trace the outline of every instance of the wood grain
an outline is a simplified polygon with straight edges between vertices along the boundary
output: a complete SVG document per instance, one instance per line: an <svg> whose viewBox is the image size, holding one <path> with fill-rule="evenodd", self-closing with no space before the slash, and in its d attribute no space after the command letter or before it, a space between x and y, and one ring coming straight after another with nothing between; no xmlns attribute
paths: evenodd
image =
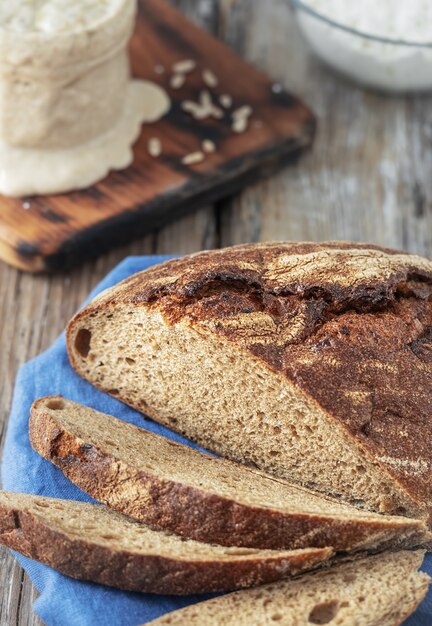
<svg viewBox="0 0 432 626"><path fill-rule="evenodd" d="M362 91L335 76L312 57L297 31L286 0L177 0L176 4L197 22L218 34L253 62L303 98L318 114L319 130L314 148L296 167L287 169L266 182L255 184L233 199L206 207L141 240L112 252L67 274L48 277L27 275L0 263L0 343L2 350L0 361L0 433L4 433L17 366L50 345L89 290L119 261L127 254L182 253L252 240L289 239L338 239L370 240L385 245L400 247L432 258L432 96L390 98ZM32 611L31 602L36 594L9 552L0 549L0 625L40 626L41 622Z"/></svg>
<svg viewBox="0 0 432 626"><path fill-rule="evenodd" d="M374 242L432 256L432 129L431 96L391 97L365 91L334 74L313 57L301 38L286 2L282 0L274 0L271 4L238 0L230 3L230 15L225 20L224 38L239 51L297 94L315 111L318 119L318 131L313 151L309 152L296 167L285 170L268 181L249 188L240 196L226 203L221 218L221 230L224 243L235 243L248 240L299 240L349 239Z"/></svg>
<svg viewBox="0 0 432 626"><path fill-rule="evenodd" d="M295 161L304 148L310 145L316 125L311 112L298 100L285 91L274 92L269 78L246 63L226 46L194 25L162 0L140 0L136 31L131 44L132 71L134 76L159 83L170 94L171 106L169 113L156 123L144 125L141 135L134 148L134 163L126 170L113 172L105 179L87 190L58 195L21 199L0 197L0 257L22 269L36 271L64 269L150 231L202 205L238 190L247 183L270 173L287 160ZM209 116L200 121L182 108L185 101L198 102L205 89L218 106L219 120ZM172 89L170 85L172 64L184 58L192 58L198 67L188 74L185 85L180 89ZM246 132L238 133L232 130L232 112L247 104L252 112ZM217 149L197 164L184 164L183 157L201 151L204 140L211 140ZM162 153L157 159L149 155L147 142L156 136L162 143ZM203 78L203 70L212 70L219 84L209 89ZM226 93L232 98L233 106L227 109L219 105L219 96ZM155 70L159 66L166 71L158 75Z"/></svg>

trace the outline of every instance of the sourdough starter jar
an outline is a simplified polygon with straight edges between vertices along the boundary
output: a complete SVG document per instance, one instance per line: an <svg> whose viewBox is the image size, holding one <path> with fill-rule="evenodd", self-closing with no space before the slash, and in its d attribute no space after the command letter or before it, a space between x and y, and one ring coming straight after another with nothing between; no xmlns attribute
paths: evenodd
<svg viewBox="0 0 432 626"><path fill-rule="evenodd" d="M68 148L87 142L111 129L122 114L130 76L127 45L133 29L136 9L135 0L9 0L0 4L0 142L14 147L31 148Z"/></svg>

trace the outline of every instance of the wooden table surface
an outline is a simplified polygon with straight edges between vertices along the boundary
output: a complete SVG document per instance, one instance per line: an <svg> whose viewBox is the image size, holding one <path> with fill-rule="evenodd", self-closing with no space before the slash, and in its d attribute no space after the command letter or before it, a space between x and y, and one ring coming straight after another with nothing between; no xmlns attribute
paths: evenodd
<svg viewBox="0 0 432 626"><path fill-rule="evenodd" d="M240 53L305 100L315 111L320 124L315 147L296 166L286 169L273 178L249 188L240 195L207 207L145 238L64 275L34 277L0 264L0 440L4 436L17 367L49 346L93 286L126 255L175 253L180 254L249 241L347 239L372 242L408 250L432 257L432 96L391 98L363 91L333 74L312 57L297 30L287 0L175 0L176 4L196 21L228 42ZM42 624L30 607L37 594L26 576L7 550L0 550L0 624L22 626Z"/></svg>

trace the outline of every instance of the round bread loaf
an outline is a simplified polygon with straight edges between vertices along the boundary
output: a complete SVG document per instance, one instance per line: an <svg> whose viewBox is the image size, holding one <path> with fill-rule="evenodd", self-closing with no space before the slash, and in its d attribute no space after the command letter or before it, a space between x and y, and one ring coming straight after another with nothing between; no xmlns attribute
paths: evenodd
<svg viewBox="0 0 432 626"><path fill-rule="evenodd" d="M431 505L432 371L432 262L422 257L365 244L332 242L328 243L253 244L198 254L169 262L136 275L99 296L70 322L67 336L69 354L74 368L93 384L215 452L376 511L429 518Z"/></svg>

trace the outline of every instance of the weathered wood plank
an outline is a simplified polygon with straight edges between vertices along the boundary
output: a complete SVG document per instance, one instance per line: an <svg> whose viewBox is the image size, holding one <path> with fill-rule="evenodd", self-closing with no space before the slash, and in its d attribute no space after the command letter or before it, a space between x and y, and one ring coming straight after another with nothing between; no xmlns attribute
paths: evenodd
<svg viewBox="0 0 432 626"><path fill-rule="evenodd" d="M212 207L203 209L194 215L190 215L178 220L169 226L160 231L157 236L156 249L157 254L181 255L188 254L204 249L211 249L219 246L216 218L215 210Z"/></svg>
<svg viewBox="0 0 432 626"><path fill-rule="evenodd" d="M221 21L227 25L227 37L235 42L241 41L241 50L248 58L298 94L313 108L319 118L319 128L314 150L303 158L295 168L288 168L267 182L256 184L225 205L222 215L222 239L225 244L253 240L290 239L347 239L369 241L432 255L432 153L430 149L432 136L431 96L393 98L363 91L321 65L309 52L298 31L287 3L279 0L270 5L257 1L227 2L227 13ZM238 24L243 24L243 37L237 36Z"/></svg>

